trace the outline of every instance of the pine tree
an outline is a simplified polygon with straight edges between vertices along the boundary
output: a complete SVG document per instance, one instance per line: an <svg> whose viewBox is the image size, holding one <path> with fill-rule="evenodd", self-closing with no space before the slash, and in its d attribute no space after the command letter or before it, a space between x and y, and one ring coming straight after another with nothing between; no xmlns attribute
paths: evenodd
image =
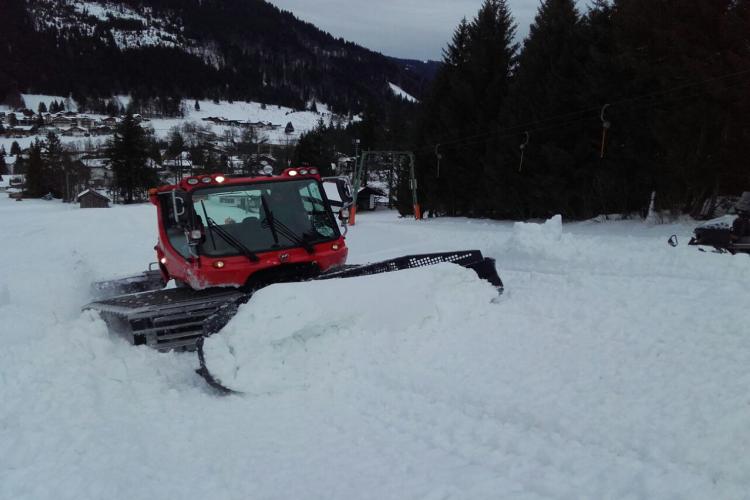
<svg viewBox="0 0 750 500"><path fill-rule="evenodd" d="M39 140L35 140L29 147L29 152L28 159L25 163L26 173L25 190L27 195L31 197L40 197L46 194L44 181L45 169L45 165L42 156L42 145Z"/></svg>
<svg viewBox="0 0 750 500"><path fill-rule="evenodd" d="M200 105L198 100L195 100L194 107L195 111L200 111Z"/></svg>
<svg viewBox="0 0 750 500"><path fill-rule="evenodd" d="M288 122L285 128L285 134L289 135L290 134L294 133L295 130L291 122Z"/></svg>
<svg viewBox="0 0 750 500"><path fill-rule="evenodd" d="M38 113L40 114L45 113L47 112L47 108L45 104L45 103L40 101L39 105L38 106Z"/></svg>
<svg viewBox="0 0 750 500"><path fill-rule="evenodd" d="M44 161L43 176L42 183L46 192L42 194L52 193L55 196L67 199L66 192L65 165L69 157L57 135L53 133L48 133L45 140L42 144L42 156Z"/></svg>
<svg viewBox="0 0 750 500"><path fill-rule="evenodd" d="M560 124L561 120L549 122L548 117L563 115L592 106L585 99L583 89L586 48L583 42L580 18L573 0L544 0L540 6L520 54L512 96L513 106L511 124L539 123L536 128L530 127L530 142L524 152L523 170L519 172L520 159L505 163L507 177L511 182L505 185L506 212L517 217L548 216L559 212L566 216L578 216L586 210L585 204L591 197L584 196L586 173L579 170L582 158L576 149L579 139L586 136L586 130L581 123ZM511 142L506 146L518 152L519 139L513 137L515 144ZM525 131L519 128L518 137Z"/></svg>
<svg viewBox="0 0 750 500"><path fill-rule="evenodd" d="M109 147L109 154L114 176L113 185L118 192L122 194L126 203L132 203L136 197L157 182L154 171L148 168L147 164L148 154L148 146L144 130L135 122L131 114L127 114L115 130L114 135Z"/></svg>
<svg viewBox="0 0 750 500"><path fill-rule="evenodd" d="M747 126L747 93L741 86L743 80L720 77L747 68L750 62L747 56L748 36L747 26L737 29L737 13L743 3L729 0L677 0L671 1L615 0L613 16L620 57L629 75L627 90L629 94L660 94L658 98L640 101L638 106L629 106L621 110L625 131L625 150L633 160L638 198L642 207L646 205L650 191L656 190L661 208L680 208L696 214L706 198L720 192L736 193L747 180L743 167L745 155L740 137ZM685 82L703 82L686 87Z"/></svg>
<svg viewBox="0 0 750 500"><path fill-rule="evenodd" d="M422 144L434 145L450 139L470 135L473 129L472 118L476 104L469 79L467 67L470 56L469 49L469 23L464 18L455 30L451 41L443 53L443 64L434 81L432 90L425 100L417 127L418 149L422 149ZM471 204L472 194L471 180L466 170L468 164L461 150L443 148L439 178L437 169L419 169L419 183L422 187L422 198L425 209L456 215L467 213ZM411 196L408 184L408 175L399 175L400 182L398 189L399 210L403 213L411 213ZM419 165L431 165L437 163L434 155L422 155L419 159Z"/></svg>
<svg viewBox="0 0 750 500"><path fill-rule="evenodd" d="M17 141L13 141L11 145L10 151L10 155L15 156L17 156L21 154L21 149L18 142Z"/></svg>
<svg viewBox="0 0 750 500"><path fill-rule="evenodd" d="M422 187L426 210L459 215L491 215L494 210L495 185L499 182L496 157L491 153L497 146L491 143L478 143L463 147L454 146L457 138L476 136L499 126L505 107L517 46L514 42L515 28L506 0L485 0L471 24L464 19L456 29L450 43L444 52L444 63L435 79L432 91L425 101L417 129L417 149L432 149L438 144L437 152L441 155L439 178L435 152L431 151L418 159L420 165L435 165L435 168L420 168L419 183ZM402 175L399 200L409 199L404 197L406 179ZM400 210L409 210L402 202Z"/></svg>
<svg viewBox="0 0 750 500"><path fill-rule="evenodd" d="M5 175L9 173L5 159L6 153L3 147L0 147L0 175Z"/></svg>

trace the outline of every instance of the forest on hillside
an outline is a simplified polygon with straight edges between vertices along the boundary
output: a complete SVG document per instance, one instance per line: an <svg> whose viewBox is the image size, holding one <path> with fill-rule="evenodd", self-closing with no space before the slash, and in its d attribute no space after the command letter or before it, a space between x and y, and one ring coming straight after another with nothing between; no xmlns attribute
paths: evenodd
<svg viewBox="0 0 750 500"><path fill-rule="evenodd" d="M163 101L182 98L252 100L303 109L313 101L324 102L341 114L361 112L369 101L387 102L395 100L387 85L391 81L417 97L425 90L432 68L419 62L393 59L333 36L262 0L122 0L111 2L77 4L61 0L3 0L3 26L0 30L0 104L8 95L20 92L72 96L80 102L93 98L107 98L115 94L129 94L141 99L159 98ZM93 4L109 14L95 16L86 10Z"/></svg>

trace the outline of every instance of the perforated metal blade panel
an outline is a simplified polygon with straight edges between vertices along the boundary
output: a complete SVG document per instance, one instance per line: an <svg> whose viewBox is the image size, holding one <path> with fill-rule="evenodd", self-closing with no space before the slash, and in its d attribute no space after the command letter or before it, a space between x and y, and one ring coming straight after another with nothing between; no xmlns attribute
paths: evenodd
<svg viewBox="0 0 750 500"><path fill-rule="evenodd" d="M411 255L396 258L384 261L355 267L339 271L334 271L321 275L319 279L341 278L361 276L427 266L445 262L451 262L466 267L470 267L483 261L484 259L480 251L476 250L436 253Z"/></svg>

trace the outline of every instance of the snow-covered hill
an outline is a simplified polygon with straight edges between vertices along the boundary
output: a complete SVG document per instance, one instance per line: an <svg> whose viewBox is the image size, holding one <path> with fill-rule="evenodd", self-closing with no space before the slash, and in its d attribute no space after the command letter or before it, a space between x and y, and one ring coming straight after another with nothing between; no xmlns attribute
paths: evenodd
<svg viewBox="0 0 750 500"><path fill-rule="evenodd" d="M398 86L394 84L389 82L389 87L393 94L409 102L415 103L419 101L418 100Z"/></svg>
<svg viewBox="0 0 750 500"><path fill-rule="evenodd" d="M179 127L188 122L192 122L205 127L219 136L229 129L238 127L229 121L262 123L258 133L259 139L265 139L268 143L282 145L293 144L299 139L300 135L313 129L321 122L327 125L334 124L345 125L351 121L361 120L359 116L348 117L332 113L324 103L316 103L316 111L308 110L301 111L282 106L264 104L256 102L198 100L199 110L195 109L195 100L184 100L183 107L186 116L178 118L157 118L144 121L142 125L153 130L157 138L165 139L173 127ZM27 108L36 111L42 102L47 108L52 101L69 102L70 110L74 111L79 108L74 100L60 96L29 94L21 94ZM87 137L59 135L62 142L86 149L102 145L111 138L111 134ZM0 143L8 152L14 140L24 149L36 139L44 139L46 131L23 137L15 137L11 134L0 135ZM90 113L79 113L76 118L90 118L97 122L107 116ZM127 108L130 96L116 96L121 106ZM11 113L10 107L0 105L0 112ZM227 121L207 121L211 118L223 119ZM288 132L285 126L292 124L292 131Z"/></svg>
<svg viewBox="0 0 750 500"><path fill-rule="evenodd" d="M332 109L346 113L360 113L369 104L380 106L402 105L389 89L389 81L417 98L425 90L432 73L420 70L426 63L393 59L327 33L264 0L240 1L190 0L8 0L2 4L2 18L6 20L0 49L1 63L18 90L36 93L73 93L79 98L129 93L155 98L180 96L254 100L301 108L312 99L328 103Z"/></svg>
<svg viewBox="0 0 750 500"><path fill-rule="evenodd" d="M373 261L408 253L475 247L496 258L507 291L500 297L463 269L445 266L404 274L345 281L268 287L244 307L222 335L246 336L259 346L256 363L244 367L253 395L220 397L193 372L197 365L194 353L160 353L110 337L100 319L80 312L92 280L142 269L152 259L155 236L154 209L147 205L85 211L55 202L0 199L0 218L5 238L0 269L0 499L305 498L333 499L492 498L556 499L605 498L744 498L750 489L747 429L750 350L747 341L750 257L699 253L686 245L671 250L664 242L672 232L686 240L691 225L648 226L632 221L561 225L557 219L543 225L444 219L414 222L387 212L362 213L347 237L352 262Z"/></svg>
<svg viewBox="0 0 750 500"><path fill-rule="evenodd" d="M111 37L119 49L138 48L152 46L176 47L189 42L181 33L185 30L178 17L172 18L154 15L152 8L145 7L139 12L121 3L105 1L69 0L30 0L28 4L38 31L49 28L60 30L72 30L88 36ZM100 30L103 22L107 29Z"/></svg>

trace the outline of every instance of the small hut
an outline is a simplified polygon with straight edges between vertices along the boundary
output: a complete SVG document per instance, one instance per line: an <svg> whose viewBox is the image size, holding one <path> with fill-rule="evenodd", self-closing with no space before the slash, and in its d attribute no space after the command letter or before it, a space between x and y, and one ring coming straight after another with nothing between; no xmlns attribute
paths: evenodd
<svg viewBox="0 0 750 500"><path fill-rule="evenodd" d="M80 206L80 208L108 208L111 200L106 196L98 192L91 189L87 189L79 194L76 199Z"/></svg>

